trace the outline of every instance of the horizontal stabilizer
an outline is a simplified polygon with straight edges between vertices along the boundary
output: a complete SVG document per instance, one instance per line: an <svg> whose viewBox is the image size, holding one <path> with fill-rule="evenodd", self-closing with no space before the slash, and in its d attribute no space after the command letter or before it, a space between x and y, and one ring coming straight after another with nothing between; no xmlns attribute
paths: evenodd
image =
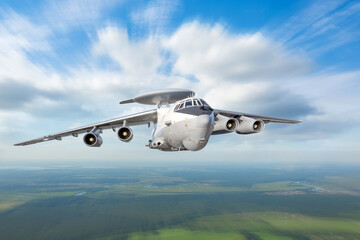
<svg viewBox="0 0 360 240"><path fill-rule="evenodd" d="M124 104L133 103L135 102L134 99L129 99L127 100L121 101L120 104Z"/></svg>

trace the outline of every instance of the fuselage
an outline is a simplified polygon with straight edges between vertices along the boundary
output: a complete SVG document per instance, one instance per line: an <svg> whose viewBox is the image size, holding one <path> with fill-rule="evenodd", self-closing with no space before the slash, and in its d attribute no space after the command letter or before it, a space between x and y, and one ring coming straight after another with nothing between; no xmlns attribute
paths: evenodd
<svg viewBox="0 0 360 240"><path fill-rule="evenodd" d="M212 109L204 100L197 98L189 98L176 102L173 106L158 108L157 112L158 116L157 124L153 134L153 139L149 146L152 148L167 151L176 151L185 150L198 151L205 147L214 128L214 114Z"/></svg>

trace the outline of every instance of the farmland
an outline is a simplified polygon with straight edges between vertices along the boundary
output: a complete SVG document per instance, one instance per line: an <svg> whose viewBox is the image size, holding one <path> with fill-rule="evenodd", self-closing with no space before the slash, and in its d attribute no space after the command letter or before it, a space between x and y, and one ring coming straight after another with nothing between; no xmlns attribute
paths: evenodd
<svg viewBox="0 0 360 240"><path fill-rule="evenodd" d="M67 168L35 170L0 170L0 239L127 239L131 240L140 239L230 239L360 239L360 191L358 185L360 178L358 168L344 168L296 169L288 170L276 168L228 168L224 167L192 168L132 168L95 169L77 169Z"/></svg>

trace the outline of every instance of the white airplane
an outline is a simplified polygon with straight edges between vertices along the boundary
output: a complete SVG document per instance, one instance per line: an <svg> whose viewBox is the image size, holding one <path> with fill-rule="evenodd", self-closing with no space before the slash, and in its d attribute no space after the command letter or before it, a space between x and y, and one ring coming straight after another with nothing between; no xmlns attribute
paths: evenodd
<svg viewBox="0 0 360 240"><path fill-rule="evenodd" d="M62 140L63 137L70 136L78 137L79 134L85 133L83 140L86 145L92 147L100 147L104 141L100 135L104 129L111 129L115 132L117 129L117 137L124 142L130 142L133 137L133 132L130 126L146 124L150 127L152 123L154 127L151 138L147 146L152 149L158 149L162 151L181 151L185 150L196 151L200 150L205 147L211 135L224 134L234 132L238 134L249 134L258 133L264 129L265 124L270 122L283 123L300 123L300 121L261 116L250 114L223 110L213 109L201 98L194 97L195 93L193 91L182 89L166 89L149 92L139 95L132 99L121 101L120 104L124 104L137 102L141 104L156 105L156 109L138 113L127 116L89 125L27 141L15 144L15 146L23 146L51 140Z"/></svg>

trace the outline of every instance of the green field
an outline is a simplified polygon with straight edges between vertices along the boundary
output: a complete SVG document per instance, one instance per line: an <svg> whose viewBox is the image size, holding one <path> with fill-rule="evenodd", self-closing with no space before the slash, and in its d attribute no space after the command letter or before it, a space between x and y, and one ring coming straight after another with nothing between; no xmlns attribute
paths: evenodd
<svg viewBox="0 0 360 240"><path fill-rule="evenodd" d="M204 240L202 239L212 240L216 240L220 239L227 240L236 240L247 239L242 235L237 233L231 232L220 232L206 231L194 230L192 231L187 229L179 228L174 228L172 229L162 229L155 233L137 233L133 234L128 238L131 240L154 240L158 239L161 240L165 240L169 239L172 240L193 239Z"/></svg>
<svg viewBox="0 0 360 240"><path fill-rule="evenodd" d="M172 228L161 229L155 232L142 232L132 234L129 239L152 239L211 239L216 236L214 239L246 239L250 238L259 239L298 239L302 238L315 239L332 239L330 238L343 239L346 235L346 239L357 239L360 235L360 220L354 220L343 218L328 218L314 217L297 214L280 212L252 212L248 213L217 215L199 218L182 225Z"/></svg>
<svg viewBox="0 0 360 240"><path fill-rule="evenodd" d="M171 239L175 240L186 239L256 239L277 239L281 240L296 239L360 239L360 209L359 168L331 168L284 170L277 168L266 168L262 169L250 168L201 167L201 168L130 168L122 169L58 169L36 170L0 170L0 239L130 239Z"/></svg>

